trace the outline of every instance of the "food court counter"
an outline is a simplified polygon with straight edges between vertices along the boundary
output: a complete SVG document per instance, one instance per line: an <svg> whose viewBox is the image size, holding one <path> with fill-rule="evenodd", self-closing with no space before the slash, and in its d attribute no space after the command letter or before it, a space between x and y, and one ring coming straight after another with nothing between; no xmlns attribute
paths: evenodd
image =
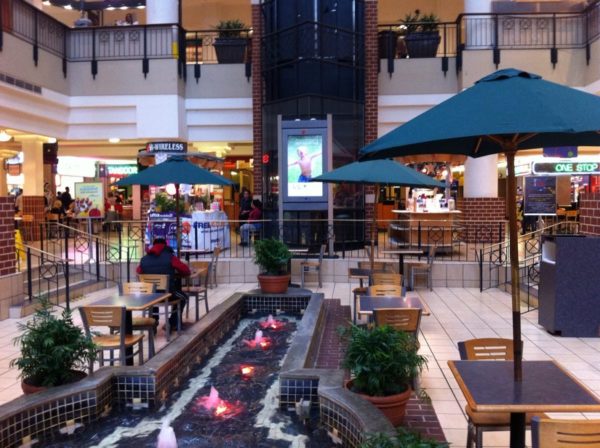
<svg viewBox="0 0 600 448"><path fill-rule="evenodd" d="M425 246L436 245L440 249L452 247L452 240L453 228L457 225L461 215L461 211L455 210L443 210L428 212L417 212L405 210L392 210L396 217L396 221L390 224L389 232L390 242L397 245L420 246Z"/></svg>

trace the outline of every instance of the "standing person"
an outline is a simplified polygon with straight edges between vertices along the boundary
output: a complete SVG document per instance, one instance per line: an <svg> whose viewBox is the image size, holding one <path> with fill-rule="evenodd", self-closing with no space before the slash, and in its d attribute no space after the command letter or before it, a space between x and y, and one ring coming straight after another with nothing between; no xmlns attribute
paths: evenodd
<svg viewBox="0 0 600 448"><path fill-rule="evenodd" d="M249 215L252 209L252 196L250 191L245 187L241 191L240 203L239 220L243 222L248 220Z"/></svg>
<svg viewBox="0 0 600 448"><path fill-rule="evenodd" d="M181 277L186 277L192 274L189 267L178 258L174 253L172 248L168 246L165 238L157 238L153 241L153 245L147 250L147 254L140 260L140 263L136 270L138 274L156 274L169 275L169 292L176 298L180 300L180 306L173 310L169 318L170 330L172 331L177 328L178 314L181 316L186 305L188 297L181 289ZM154 307L152 311L153 316L158 324L158 308Z"/></svg>
<svg viewBox="0 0 600 448"><path fill-rule="evenodd" d="M69 187L65 187L65 190L60 197L65 213L68 212L70 206L72 201L72 198L70 194L70 191Z"/></svg>
<svg viewBox="0 0 600 448"><path fill-rule="evenodd" d="M252 201L252 209L250 213L248 218L248 222L244 224L240 227L241 239L240 245L244 246L248 244L250 236L250 231L259 231L262 225L261 222L256 222L262 220L262 204L260 200L256 199Z"/></svg>
<svg viewBox="0 0 600 448"><path fill-rule="evenodd" d="M15 213L21 213L21 215L23 210L22 201L23 191L20 187L17 192L17 194L15 198L15 203L14 207L15 209Z"/></svg>

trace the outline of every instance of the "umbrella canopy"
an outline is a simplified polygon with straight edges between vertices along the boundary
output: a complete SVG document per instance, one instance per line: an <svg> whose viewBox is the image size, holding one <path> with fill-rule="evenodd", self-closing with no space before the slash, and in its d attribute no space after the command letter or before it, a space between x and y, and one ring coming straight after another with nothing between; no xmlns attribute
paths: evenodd
<svg viewBox="0 0 600 448"><path fill-rule="evenodd" d="M231 181L219 175L197 166L184 158L176 157L171 157L164 162L148 168L138 173L119 180L116 184L120 186L129 185L149 185L160 186L172 183L175 184L201 184L224 185L233 185Z"/></svg>
<svg viewBox="0 0 600 448"><path fill-rule="evenodd" d="M415 118L363 148L360 152L361 159L383 158L413 154L444 153L449 154L463 154L473 157L502 153L506 154L508 174L508 202L512 296L515 380L522 381L522 352L520 318L518 238L517 234L516 199L516 186L514 172L514 157L517 150L537 148L545 146L600 145L600 97L544 80L540 76L515 69L499 70L481 79L476 84Z"/></svg>
<svg viewBox="0 0 600 448"><path fill-rule="evenodd" d="M412 187L435 187L444 188L445 184L400 163L388 159L359 162L354 162L318 176L312 179L312 181L340 183L379 184Z"/></svg>
<svg viewBox="0 0 600 448"><path fill-rule="evenodd" d="M185 158L175 156L168 159L164 162L153 166L138 173L119 180L116 184L120 186L131 185L149 185L160 186L172 183L176 185L175 202L179 205L179 184L186 184L232 185L234 183L219 175L197 166L189 161ZM176 207L176 225L177 247L177 254L180 255L180 216L179 207Z"/></svg>
<svg viewBox="0 0 600 448"><path fill-rule="evenodd" d="M379 184L414 187L444 188L445 184L421 173L400 163L386 159L361 162L356 162L348 164L314 178L310 181L337 183L377 184L375 204L378 202ZM373 218L371 236L371 251L370 255L371 269L373 268L374 258L374 250L376 231L376 215L373 213Z"/></svg>

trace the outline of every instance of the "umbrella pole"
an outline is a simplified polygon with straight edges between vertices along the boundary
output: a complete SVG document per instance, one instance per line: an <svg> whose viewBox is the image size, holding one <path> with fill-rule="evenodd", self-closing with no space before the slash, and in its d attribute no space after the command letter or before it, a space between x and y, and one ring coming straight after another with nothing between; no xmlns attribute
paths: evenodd
<svg viewBox="0 0 600 448"><path fill-rule="evenodd" d="M180 216L179 201L180 195L179 190L180 184L176 182L175 187L176 191L175 195L176 209L176 230L177 252L177 257L180 258L181 250L181 246L180 223Z"/></svg>
<svg viewBox="0 0 600 448"><path fill-rule="evenodd" d="M377 210L377 206L379 198L379 192L380 188L378 183L375 186L375 198L374 203L372 224L371 233L371 242L370 265L371 271L375 270L374 269L374 259L375 239L377 235L377 218L376 214Z"/></svg>
<svg viewBox="0 0 600 448"><path fill-rule="evenodd" d="M514 163L516 148L512 147L507 147L505 153L507 160L507 168L508 174L507 178L508 190L507 198L508 202L509 228L509 242L511 273L512 318L513 330L514 358L514 379L519 382L522 381L522 354L521 331L520 300L520 288L517 221L516 198L517 196Z"/></svg>

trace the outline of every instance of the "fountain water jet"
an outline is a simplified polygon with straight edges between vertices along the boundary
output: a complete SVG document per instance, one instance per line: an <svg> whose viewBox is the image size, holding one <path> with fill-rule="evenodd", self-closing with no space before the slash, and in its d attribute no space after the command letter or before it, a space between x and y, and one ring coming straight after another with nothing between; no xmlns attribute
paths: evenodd
<svg viewBox="0 0 600 448"><path fill-rule="evenodd" d="M248 347L252 349L257 348L261 348L264 350L270 346L270 342L267 337L263 337L263 332L260 330L256 330L255 336L253 340L248 340L244 339L243 341Z"/></svg>
<svg viewBox="0 0 600 448"><path fill-rule="evenodd" d="M161 430L158 436L157 443L157 448L178 448L176 437L173 429L170 425L170 420L164 420L162 426Z"/></svg>
<svg viewBox="0 0 600 448"><path fill-rule="evenodd" d="M281 321L279 321L273 318L273 315L269 314L267 320L259 323L261 327L261 328L265 329L278 330L284 327L285 326L285 322Z"/></svg>

